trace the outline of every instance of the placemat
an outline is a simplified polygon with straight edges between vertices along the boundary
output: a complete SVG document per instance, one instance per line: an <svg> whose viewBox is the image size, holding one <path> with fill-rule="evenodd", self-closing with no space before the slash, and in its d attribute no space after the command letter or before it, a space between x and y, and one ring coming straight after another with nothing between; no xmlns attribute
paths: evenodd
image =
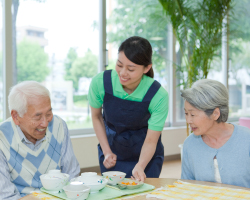
<svg viewBox="0 0 250 200"><path fill-rule="evenodd" d="M144 183L144 184L141 188L130 190L127 189L121 190L116 186L110 186L108 185L101 190L97 193L89 194L87 200L99 200L112 199L123 196L128 195L139 193L152 190L155 188L153 185L151 185ZM49 194L62 199L71 200L69 199L68 199L64 191L60 193L54 194L47 190L42 187L40 190L45 193ZM46 199L51 198L47 195L46 197L46 194L43 197L43 193L32 193L36 196L41 199L44 198L43 200L48 200ZM51 199L53 199L52 197Z"/></svg>
<svg viewBox="0 0 250 200"><path fill-rule="evenodd" d="M168 185L164 187L155 190L147 195L147 197L155 197L160 199L177 200L201 200L199 199L206 200L243 200L250 199L250 191L242 189L234 189L226 187L221 187L202 185L189 183L178 180L172 185Z"/></svg>

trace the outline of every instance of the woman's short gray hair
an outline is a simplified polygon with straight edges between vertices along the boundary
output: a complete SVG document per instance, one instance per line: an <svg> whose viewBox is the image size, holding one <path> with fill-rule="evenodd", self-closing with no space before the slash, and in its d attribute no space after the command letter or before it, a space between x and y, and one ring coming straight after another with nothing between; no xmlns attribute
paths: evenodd
<svg viewBox="0 0 250 200"><path fill-rule="evenodd" d="M221 83L218 81L207 79L203 79L195 82L190 89L182 90L181 92L181 96L188 102L193 106L198 109L203 111L209 116L212 114L215 108L219 108L220 112L220 116L217 120L218 123L227 121L229 113L229 107L228 105L229 97L227 88Z"/></svg>
<svg viewBox="0 0 250 200"><path fill-rule="evenodd" d="M24 81L14 86L10 89L10 92L8 98L9 108L10 114L12 110L16 110L19 116L22 117L27 112L28 104L28 100L40 97L49 97L50 99L50 93L48 89L40 83L39 83L35 81Z"/></svg>

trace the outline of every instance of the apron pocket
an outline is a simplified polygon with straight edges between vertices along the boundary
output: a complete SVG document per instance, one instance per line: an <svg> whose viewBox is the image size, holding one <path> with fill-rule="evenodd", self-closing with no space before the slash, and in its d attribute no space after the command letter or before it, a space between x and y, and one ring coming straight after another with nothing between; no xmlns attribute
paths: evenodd
<svg viewBox="0 0 250 200"><path fill-rule="evenodd" d="M138 160L140 155L141 149L145 139L146 134L141 131L143 130L139 130L137 131L126 132L119 134L117 134L114 138L112 147L113 147L112 151L116 152L116 153L119 158L119 159L124 160L128 159L132 161L137 160Z"/></svg>

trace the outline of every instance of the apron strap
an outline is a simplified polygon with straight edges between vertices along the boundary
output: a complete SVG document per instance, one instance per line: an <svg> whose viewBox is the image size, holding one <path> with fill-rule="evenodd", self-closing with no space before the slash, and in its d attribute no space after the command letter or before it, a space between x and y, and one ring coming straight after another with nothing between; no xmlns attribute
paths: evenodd
<svg viewBox="0 0 250 200"><path fill-rule="evenodd" d="M148 90L142 101L143 102L148 102L148 101L150 102L161 86L161 84L157 81L155 80Z"/></svg>
<svg viewBox="0 0 250 200"><path fill-rule="evenodd" d="M105 70L104 73L103 82L104 80L104 88L105 92L109 93L109 94L113 95L113 90L112 85L111 74L112 70Z"/></svg>

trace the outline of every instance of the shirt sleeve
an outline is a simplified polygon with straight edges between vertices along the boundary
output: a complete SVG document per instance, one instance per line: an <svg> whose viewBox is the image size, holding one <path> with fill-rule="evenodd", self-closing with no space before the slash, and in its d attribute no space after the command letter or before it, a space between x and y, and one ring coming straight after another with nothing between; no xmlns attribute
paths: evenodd
<svg viewBox="0 0 250 200"><path fill-rule="evenodd" d="M72 144L70 138L68 129L66 124L64 120L63 122L63 126L65 135L62 146L61 151L61 171L70 175L70 176L69 180L79 175L80 171L80 167L78 162L76 158L74 153Z"/></svg>
<svg viewBox="0 0 250 200"><path fill-rule="evenodd" d="M0 171L0 199L9 200L17 200L21 198L20 194L14 183L11 182L11 178L9 169L6 157L5 156L2 151L1 149L0 152L0 166L1 164Z"/></svg>
<svg viewBox="0 0 250 200"><path fill-rule="evenodd" d="M151 113L151 116L148 122L148 129L156 131L162 131L165 124L166 119L168 114L168 95L167 91L163 88L161 87L157 93L155 95L151 101L149 108L149 112Z"/></svg>
<svg viewBox="0 0 250 200"><path fill-rule="evenodd" d="M88 95L88 100L91 107L95 108L99 108L101 107L103 103L104 93L103 76L103 72L102 72L93 77L93 78L90 85Z"/></svg>
<svg viewBox="0 0 250 200"><path fill-rule="evenodd" d="M181 179L191 180L195 180L194 174L193 174L189 164L188 154L187 149L187 144L186 146L184 142L183 148L182 159L182 165L181 167L182 171L181 175Z"/></svg>

